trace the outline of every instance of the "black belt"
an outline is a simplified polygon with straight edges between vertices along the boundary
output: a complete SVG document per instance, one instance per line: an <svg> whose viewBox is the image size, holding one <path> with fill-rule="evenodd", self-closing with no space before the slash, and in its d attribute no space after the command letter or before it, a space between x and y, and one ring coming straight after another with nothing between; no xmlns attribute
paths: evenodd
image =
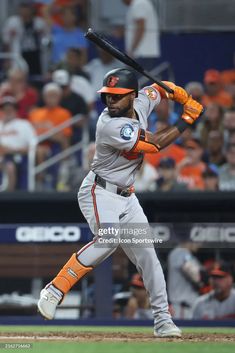
<svg viewBox="0 0 235 353"><path fill-rule="evenodd" d="M95 176L95 180L96 184L100 186L105 189L109 189L108 190L113 192L119 195L124 197L128 197L134 192L134 188L133 186L126 188L121 188L113 184L109 183L104 179L96 174ZM111 185L113 186L113 190L110 190L110 188L107 188L107 184Z"/></svg>

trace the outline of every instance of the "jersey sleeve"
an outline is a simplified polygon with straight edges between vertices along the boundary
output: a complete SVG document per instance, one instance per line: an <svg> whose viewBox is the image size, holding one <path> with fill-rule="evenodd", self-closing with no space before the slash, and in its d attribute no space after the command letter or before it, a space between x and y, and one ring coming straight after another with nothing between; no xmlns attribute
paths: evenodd
<svg viewBox="0 0 235 353"><path fill-rule="evenodd" d="M155 87L151 86L147 86L145 87L139 91L138 96L135 100L136 107L140 108L138 109L142 111L147 118L150 115L155 106L159 105L160 101L161 101L161 97L159 92Z"/></svg>
<svg viewBox="0 0 235 353"><path fill-rule="evenodd" d="M120 118L114 118L108 122L102 131L102 141L103 143L121 151L129 151L133 148L136 143L138 139L140 130L138 124L136 124Z"/></svg>

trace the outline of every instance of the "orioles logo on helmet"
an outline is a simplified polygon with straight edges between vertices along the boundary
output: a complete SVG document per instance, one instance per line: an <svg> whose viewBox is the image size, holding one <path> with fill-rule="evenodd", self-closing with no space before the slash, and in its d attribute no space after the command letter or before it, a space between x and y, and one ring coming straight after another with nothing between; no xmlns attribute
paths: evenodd
<svg viewBox="0 0 235 353"><path fill-rule="evenodd" d="M110 76L108 79L107 84L108 87L115 87L118 81L119 81L119 77L114 76Z"/></svg>

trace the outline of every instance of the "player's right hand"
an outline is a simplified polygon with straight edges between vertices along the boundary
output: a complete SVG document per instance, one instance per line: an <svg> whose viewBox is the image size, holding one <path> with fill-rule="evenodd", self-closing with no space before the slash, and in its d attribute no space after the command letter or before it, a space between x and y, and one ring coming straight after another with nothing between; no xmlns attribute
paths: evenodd
<svg viewBox="0 0 235 353"><path fill-rule="evenodd" d="M199 118L203 111L203 106L195 100L190 95L187 101L184 105L184 108L183 113L181 117L185 122L191 125L192 124Z"/></svg>
<svg viewBox="0 0 235 353"><path fill-rule="evenodd" d="M181 87L176 85L172 82L167 81L163 81L167 86L171 88L174 92L172 93L165 92L166 96L170 99L182 105L186 103L189 97L187 92Z"/></svg>

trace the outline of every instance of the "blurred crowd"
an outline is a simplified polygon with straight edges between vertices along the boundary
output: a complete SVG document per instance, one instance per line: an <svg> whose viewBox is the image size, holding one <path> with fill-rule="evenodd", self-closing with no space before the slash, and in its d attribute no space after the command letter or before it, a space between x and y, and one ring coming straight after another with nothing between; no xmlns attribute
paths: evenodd
<svg viewBox="0 0 235 353"><path fill-rule="evenodd" d="M86 0L55 0L51 1L24 1L20 4L16 14L7 18L2 27L2 51L15 57L6 57L0 64L0 191L26 190L28 188L29 166L28 152L34 147L36 152L31 159L35 165L41 165L36 174L35 190L48 190L69 191L79 186L85 173L89 170L95 150L95 127L98 116L104 107L97 93L102 84L104 74L110 70L120 66L120 62L102 50L97 50L96 55L90 58L88 43L84 36L84 32L88 27L88 9ZM185 132L176 142L158 154L146 155L137 176L135 187L137 192L152 191L202 190L215 191L220 190L224 191L235 190L235 69L222 72L209 68L199 82L189 82L184 89L205 106L205 111L199 122ZM125 31L119 24L114 26L110 34L114 43L126 43L126 51L149 69L160 63L160 54L158 22L150 1L143 10L142 1L122 0L128 7ZM149 119L149 130L153 132L175 123L181 114L180 107L164 99L152 113ZM147 38L145 24L148 20L155 24L154 31L156 47L147 45L149 41L153 44L153 30L150 31L151 38ZM135 20L138 25L135 33L130 33L134 28L129 25ZM53 165L46 162L58 158L58 162ZM69 155L68 150L75 152Z"/></svg>
<svg viewBox="0 0 235 353"><path fill-rule="evenodd" d="M199 121L189 129L183 133L180 139L157 155L147 155L139 176L139 184L144 180L148 190L172 191L183 190L202 190L215 191L220 190L224 191L235 190L234 184L235 168L235 139L234 135L235 111L234 107L235 77L235 70L220 72L214 69L209 69L204 73L203 83L199 82L189 82L185 88L196 100L202 103L205 108L204 113ZM164 100L160 104L150 116L150 130L159 129L175 123L180 117L180 112L177 107L173 108L170 101Z"/></svg>

